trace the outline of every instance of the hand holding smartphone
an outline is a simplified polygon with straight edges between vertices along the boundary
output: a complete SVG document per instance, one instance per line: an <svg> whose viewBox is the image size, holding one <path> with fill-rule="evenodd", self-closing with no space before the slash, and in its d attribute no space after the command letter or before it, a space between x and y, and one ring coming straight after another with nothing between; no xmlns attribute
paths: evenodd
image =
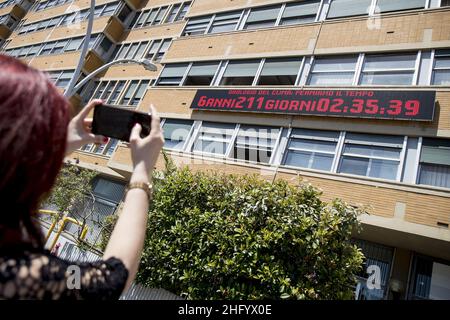
<svg viewBox="0 0 450 320"><path fill-rule="evenodd" d="M102 104L95 106L92 126L92 134L101 135L129 142L131 133L133 126L137 123L141 124L142 130L140 136L143 138L149 135L151 130L151 115L141 112L134 111L109 105Z"/></svg>

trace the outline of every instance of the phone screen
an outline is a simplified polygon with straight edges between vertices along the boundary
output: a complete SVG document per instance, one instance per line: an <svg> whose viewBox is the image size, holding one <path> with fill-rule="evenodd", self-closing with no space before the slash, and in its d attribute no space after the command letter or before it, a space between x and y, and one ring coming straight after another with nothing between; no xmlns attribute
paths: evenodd
<svg viewBox="0 0 450 320"><path fill-rule="evenodd" d="M92 133L118 139L120 140L129 142L131 131L136 122L142 126L141 137L142 138L149 135L151 128L151 116L144 113L107 105L97 105L94 110L94 114L92 126Z"/></svg>

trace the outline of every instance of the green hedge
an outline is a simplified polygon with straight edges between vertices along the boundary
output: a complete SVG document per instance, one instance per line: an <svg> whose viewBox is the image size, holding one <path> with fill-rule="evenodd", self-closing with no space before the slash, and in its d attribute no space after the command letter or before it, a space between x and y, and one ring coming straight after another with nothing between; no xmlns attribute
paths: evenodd
<svg viewBox="0 0 450 320"><path fill-rule="evenodd" d="M167 171L165 178L157 184L148 224L147 237L137 278L138 283L151 287L160 287L190 299L352 299L355 276L361 269L363 258L361 251L350 242L352 230L359 227L357 218L360 210L338 200L328 204L319 200L320 192L306 184L290 185L284 181L268 182L255 176L236 176L204 172L194 173L186 169Z"/></svg>

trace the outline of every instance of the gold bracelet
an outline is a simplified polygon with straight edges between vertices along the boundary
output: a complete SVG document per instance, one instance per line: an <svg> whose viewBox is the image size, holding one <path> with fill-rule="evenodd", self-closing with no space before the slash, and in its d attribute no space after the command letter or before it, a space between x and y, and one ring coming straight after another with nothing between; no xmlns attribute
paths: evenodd
<svg viewBox="0 0 450 320"><path fill-rule="evenodd" d="M128 184L125 190L125 192L126 194L129 190L137 188L140 189L144 190L147 194L150 201L152 198L152 194L153 188L152 184L151 184L147 182L134 182Z"/></svg>

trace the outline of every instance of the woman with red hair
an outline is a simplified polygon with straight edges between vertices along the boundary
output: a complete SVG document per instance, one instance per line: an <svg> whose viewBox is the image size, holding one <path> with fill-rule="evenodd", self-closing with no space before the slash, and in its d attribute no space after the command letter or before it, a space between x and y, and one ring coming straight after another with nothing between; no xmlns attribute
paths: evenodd
<svg viewBox="0 0 450 320"><path fill-rule="evenodd" d="M101 100L94 100L70 121L69 104L45 74L26 65L11 57L0 55L0 202L4 208L0 214L0 299L117 299L130 285L136 274L145 237L145 231L150 193L148 187L152 171L164 142L157 114L151 105L152 121L150 135L142 139L140 135L141 127L137 123L131 133L130 142L133 164L133 171L122 211L104 254L102 260L92 263L77 264L81 276L79 288L67 285L73 273L73 263L62 260L44 249L43 237L39 227L34 220L40 201L50 190L62 165L64 156L89 143L101 143L106 138L93 135L90 131L91 120L86 117Z"/></svg>

